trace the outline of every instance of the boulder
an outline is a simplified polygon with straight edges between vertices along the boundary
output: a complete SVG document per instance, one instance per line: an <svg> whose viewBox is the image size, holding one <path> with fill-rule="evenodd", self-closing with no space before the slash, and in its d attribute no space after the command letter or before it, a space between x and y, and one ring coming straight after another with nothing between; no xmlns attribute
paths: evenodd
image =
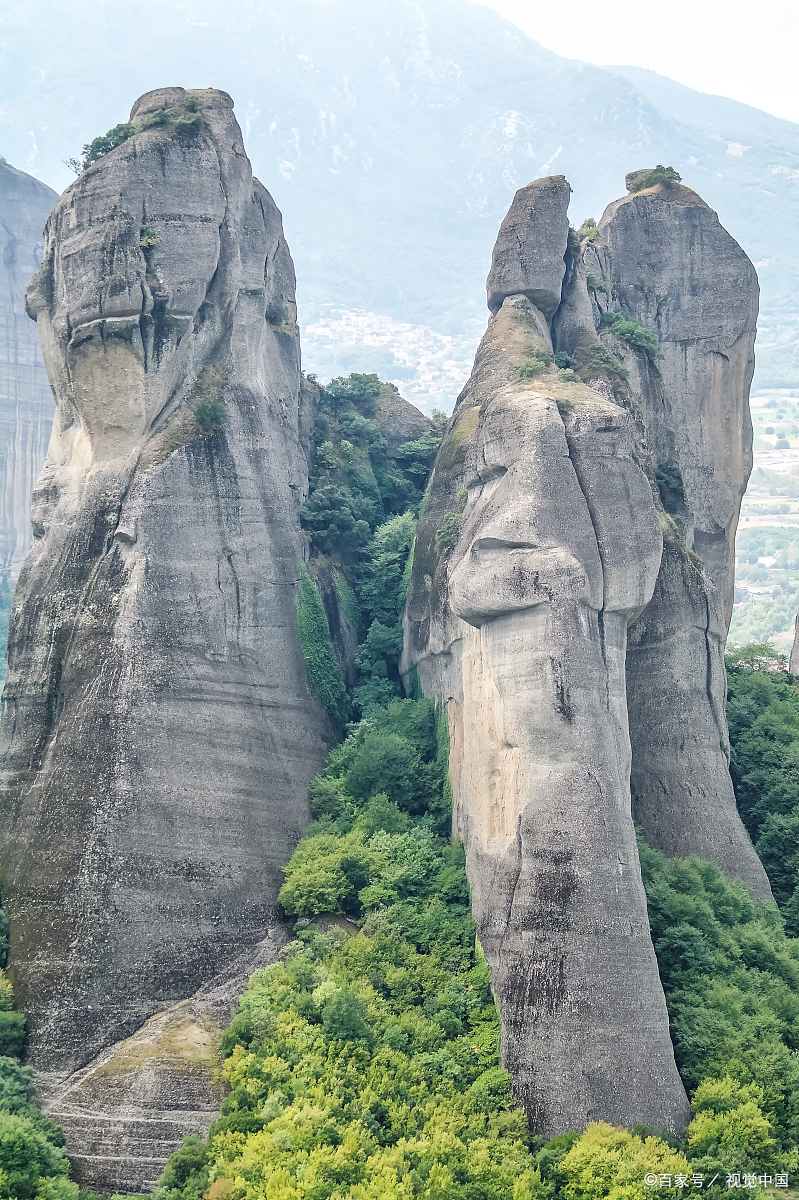
<svg viewBox="0 0 799 1200"><path fill-rule="evenodd" d="M517 191L510 208L502 223L493 252L487 283L488 307L492 313L497 311L506 297L519 294L525 295L549 319L560 304L568 235L568 220L567 213L571 189L562 175L537 180Z"/></svg>

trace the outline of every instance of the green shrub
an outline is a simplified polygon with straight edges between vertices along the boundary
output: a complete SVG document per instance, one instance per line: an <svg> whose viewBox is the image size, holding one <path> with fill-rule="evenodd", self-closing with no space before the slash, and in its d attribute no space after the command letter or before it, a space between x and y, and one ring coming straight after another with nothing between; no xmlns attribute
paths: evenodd
<svg viewBox="0 0 799 1200"><path fill-rule="evenodd" d="M574 367L574 360L566 351L559 351L554 356L554 361L556 366L561 369L569 369Z"/></svg>
<svg viewBox="0 0 799 1200"><path fill-rule="evenodd" d="M629 377L629 372L615 355L599 344L594 344L590 349L585 359L580 364L580 370L584 377L591 378L598 375L606 379L613 389L625 384Z"/></svg>
<svg viewBox="0 0 799 1200"><path fill-rule="evenodd" d="M635 193L660 184L668 188L673 187L675 183L681 182L681 176L673 167L660 165L630 185L630 192Z"/></svg>
<svg viewBox="0 0 799 1200"><path fill-rule="evenodd" d="M655 335L634 319L626 317L620 312L602 312L601 325L609 327L612 334L616 337L644 355L653 363L662 356L659 342Z"/></svg>
<svg viewBox="0 0 799 1200"><path fill-rule="evenodd" d="M139 245L143 251L148 251L152 249L157 245L159 240L153 228L147 224L143 224L140 229Z"/></svg>
<svg viewBox="0 0 799 1200"><path fill-rule="evenodd" d="M517 380L521 381L528 378L532 378L546 371L554 360L554 355L543 346L532 351L528 359L517 369Z"/></svg>
<svg viewBox="0 0 799 1200"><path fill-rule="evenodd" d="M105 134L94 139L91 143L83 146L83 160L71 159L68 164L78 173L84 171L95 162L122 144L139 131L139 126L129 123L119 123Z"/></svg>
<svg viewBox="0 0 799 1200"><path fill-rule="evenodd" d="M297 608L297 626L300 645L306 664L309 682L316 694L325 706L335 725L341 730L350 716L350 705L338 660L332 643L327 615L317 586L304 564L301 569L300 592Z"/></svg>
<svg viewBox="0 0 799 1200"><path fill-rule="evenodd" d="M191 400L194 406L194 414L198 425L204 434L208 435L213 433L223 425L226 417L226 411L223 399L226 382L226 376L215 366L209 365L202 369L191 394Z"/></svg>
<svg viewBox="0 0 799 1200"><path fill-rule="evenodd" d="M25 1047L26 1035L26 1022L24 1013L16 1011L0 1010L0 1056L4 1056L17 1058L21 1056Z"/></svg>
<svg viewBox="0 0 799 1200"><path fill-rule="evenodd" d="M680 465L675 461L668 461L658 466L655 473L655 479L663 507L667 513L674 515L684 511L684 488Z"/></svg>
<svg viewBox="0 0 799 1200"><path fill-rule="evenodd" d="M546 370L545 364L539 360L535 359L528 359L517 369L517 379L520 381L526 379L535 377Z"/></svg>
<svg viewBox="0 0 799 1200"><path fill-rule="evenodd" d="M456 546L460 535L461 513L447 513L435 534L434 541L437 554L443 558L448 558Z"/></svg>
<svg viewBox="0 0 799 1200"><path fill-rule="evenodd" d="M204 433L209 434L214 432L224 424L226 413L224 404L217 401L200 403L194 410L197 422Z"/></svg>
<svg viewBox="0 0 799 1200"><path fill-rule="evenodd" d="M266 307L265 316L267 323L274 326L279 326L287 324L289 320L289 311L287 306L281 303L273 302Z"/></svg>
<svg viewBox="0 0 799 1200"><path fill-rule="evenodd" d="M596 220L593 218L586 218L577 232L580 238L587 238L590 242L596 238L598 231Z"/></svg>
<svg viewBox="0 0 799 1200"><path fill-rule="evenodd" d="M189 94L176 105L167 109L161 108L143 117L141 121L136 123L121 123L83 147L83 153L80 159L74 157L66 160L66 164L78 175L94 163L138 133L153 127L172 126L176 132L184 134L195 134L205 127L201 100L197 95Z"/></svg>

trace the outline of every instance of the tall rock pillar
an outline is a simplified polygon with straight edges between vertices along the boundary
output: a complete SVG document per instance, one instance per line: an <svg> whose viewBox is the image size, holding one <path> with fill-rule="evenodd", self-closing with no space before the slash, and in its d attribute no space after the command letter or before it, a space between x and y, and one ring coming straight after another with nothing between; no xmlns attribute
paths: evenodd
<svg viewBox="0 0 799 1200"><path fill-rule="evenodd" d="M293 267L275 202L251 173L229 95L170 88L144 95L130 114L139 131L83 173L61 198L47 224L44 261L28 292L57 406L50 448L33 501L34 546L21 573L9 634L9 669L0 728L3 769L0 797L0 885L11 928L11 965L30 1028L30 1061L38 1070L44 1100L96 1055L175 1002L183 1000L262 939L276 916L281 874L307 817L307 785L324 760L330 731L322 707L308 687L294 613L303 551L298 512L308 487L299 416L300 364Z"/></svg>
<svg viewBox="0 0 799 1200"><path fill-rule="evenodd" d="M406 666L415 665L424 693L448 704L455 831L464 839L478 935L489 962L502 1020L502 1058L536 1131L549 1135L583 1127L591 1119L681 1129L688 1119L687 1099L674 1062L667 1013L651 939L630 809L630 752L625 689L626 627L650 601L661 563L662 535L650 483L640 464L639 431L626 408L552 365L551 318L560 305L568 240L568 183L559 176L521 189L500 231L487 288L493 315L438 457L428 505L419 525L406 615Z"/></svg>
<svg viewBox="0 0 799 1200"><path fill-rule="evenodd" d="M579 251L595 321L605 349L622 361L629 373L628 402L642 426L666 534L663 561L653 599L629 631L627 680L632 748L632 815L649 843L671 855L695 855L717 862L728 875L744 878L759 898L770 898L768 880L737 813L729 769L729 743L725 713L726 679L723 656L733 599L736 533L741 501L752 466L752 430L748 401L753 369L758 297L757 273L746 255L699 196L684 185L658 185L632 193L607 207L594 240L584 242ZM645 354L613 331L614 313L656 335L659 355ZM633 186L640 171L627 176Z"/></svg>
<svg viewBox="0 0 799 1200"><path fill-rule="evenodd" d="M405 670L416 669L423 691L449 707L455 831L464 839L478 933L490 964L503 1025L503 1060L537 1131L551 1136L594 1120L680 1129L689 1113L674 1058L640 876L634 826L665 853L698 853L747 881L758 897L769 897L768 882L737 814L729 773L723 656L737 514L752 458L747 405L758 289L751 264L699 197L682 187L649 189L610 206L598 228L582 239L567 227L568 183L556 176L520 189L500 230L486 289L492 317L437 459L427 508L419 524L405 618Z"/></svg>

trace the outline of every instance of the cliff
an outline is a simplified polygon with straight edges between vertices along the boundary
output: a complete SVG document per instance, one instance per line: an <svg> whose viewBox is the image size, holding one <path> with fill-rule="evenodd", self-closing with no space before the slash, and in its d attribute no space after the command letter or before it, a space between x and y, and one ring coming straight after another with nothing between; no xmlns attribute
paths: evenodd
<svg viewBox="0 0 799 1200"><path fill-rule="evenodd" d="M42 259L44 223L58 197L49 187L0 160L0 588L13 590L22 562L32 543L30 501L34 484L43 464L52 423L53 401L35 331L25 313L25 289ZM7 607L0 597L0 607Z"/></svg>
<svg viewBox="0 0 799 1200"><path fill-rule="evenodd" d="M0 730L3 770L0 803L2 901L12 928L10 958L19 1000L29 1016L29 1059L36 1069L41 1097L56 1115L61 1097L80 1110L77 1073L257 948L275 925L281 872L307 819L307 785L323 761L332 730L309 686L297 636L296 608L303 549L298 513L307 489L294 271L276 205L251 171L228 95L171 88L144 95L132 110L133 136L93 165L64 193L46 225L43 263L27 293L57 405L50 447L33 499L34 546L21 572L9 631L9 667ZM97 1187L115 1187L120 1174L104 1152L70 1141L67 1147L84 1158L78 1177ZM94 1124L119 1111L108 1087ZM124 1187L135 1190L136 1171L125 1170Z"/></svg>
<svg viewBox="0 0 799 1200"><path fill-rule="evenodd" d="M415 669L424 694L448 704L455 832L464 839L478 933L492 970L503 1026L503 1060L536 1131L552 1136L595 1120L681 1129L688 1118L687 1102L674 1060L638 861L632 812L652 845L669 853L695 852L748 881L758 896L769 896L768 882L737 815L728 770L723 649L735 523L751 460L748 406L758 286L751 264L708 207L686 189L658 186L618 202L581 238L568 228L569 185L562 176L538 181L518 193L500 231L488 281L489 325L442 445L417 538L405 619L404 666L408 680Z"/></svg>

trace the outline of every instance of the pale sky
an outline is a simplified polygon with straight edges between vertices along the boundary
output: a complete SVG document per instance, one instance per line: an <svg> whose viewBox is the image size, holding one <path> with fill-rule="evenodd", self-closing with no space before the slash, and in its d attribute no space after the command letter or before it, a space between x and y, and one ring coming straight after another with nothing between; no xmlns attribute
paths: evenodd
<svg viewBox="0 0 799 1200"><path fill-rule="evenodd" d="M630 65L647 68L697 90L726 96L799 123L799 1L795 0L662 0L571 0L562 6L549 0L473 0L493 8L548 49L560 55L601 65Z"/></svg>

